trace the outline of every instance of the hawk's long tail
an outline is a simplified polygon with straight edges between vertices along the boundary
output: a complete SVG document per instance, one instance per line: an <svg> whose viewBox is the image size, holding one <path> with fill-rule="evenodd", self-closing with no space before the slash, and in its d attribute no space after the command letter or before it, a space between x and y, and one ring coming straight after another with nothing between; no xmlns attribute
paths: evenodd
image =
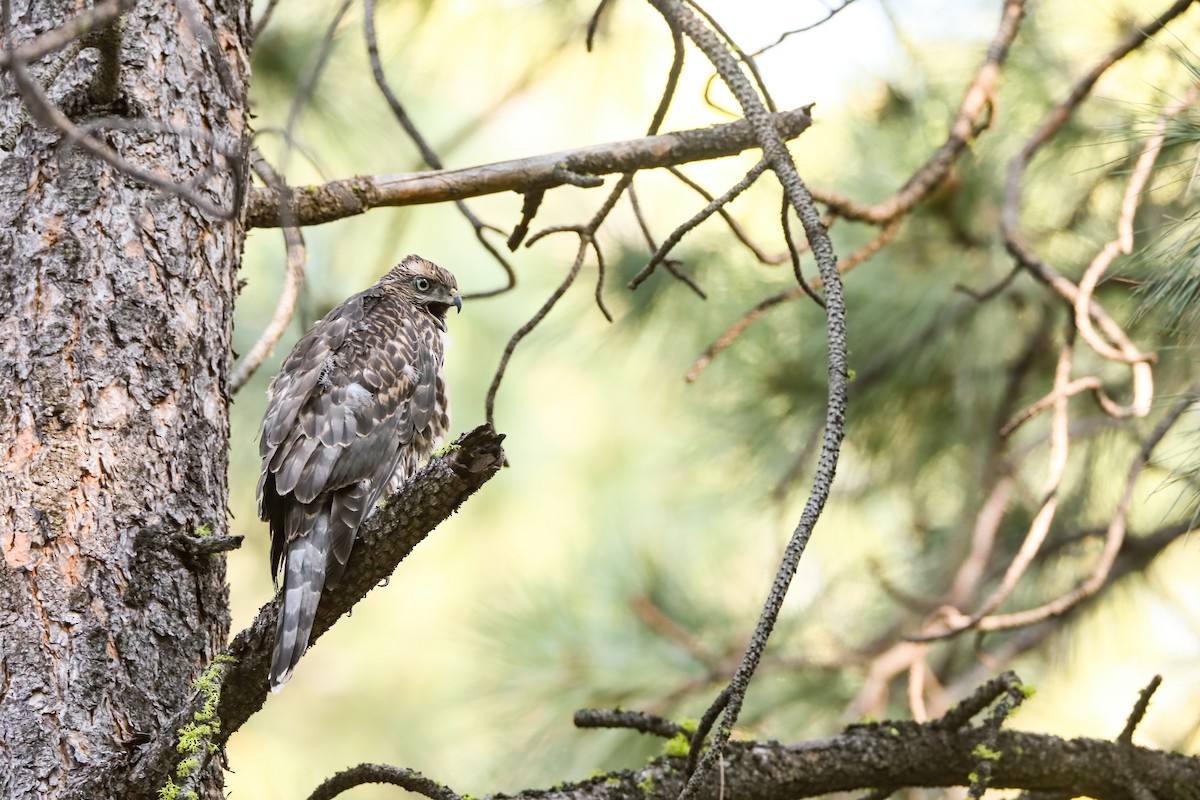
<svg viewBox="0 0 1200 800"><path fill-rule="evenodd" d="M269 680L272 691L278 691L290 678L294 668L307 648L318 604L325 582L328 558L331 547L331 528L328 513L317 514L310 531L287 544L284 573L283 599L276 628L275 641Z"/></svg>

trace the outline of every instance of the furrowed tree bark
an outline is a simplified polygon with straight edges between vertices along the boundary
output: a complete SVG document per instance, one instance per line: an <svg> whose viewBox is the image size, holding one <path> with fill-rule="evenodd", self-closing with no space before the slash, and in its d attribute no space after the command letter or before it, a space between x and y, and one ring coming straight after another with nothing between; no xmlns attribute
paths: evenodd
<svg viewBox="0 0 1200 800"><path fill-rule="evenodd" d="M242 224L209 219L185 199L136 182L76 147L64 148L62 132L32 119L18 120L22 99L10 74L0 88L0 126L15 126L13 151L0 153L0 442L3 463L0 481L0 687L0 797L149 797L158 786L129 786L113 768L148 742L175 734L164 725L192 692L190 682L227 641L229 623L224 557L189 555L188 537L226 533L227 380L236 267L243 239ZM247 137L245 78L250 5L221 0L142 0L123 16L116 87L95 87L101 56L85 49L45 91L76 125L116 113L146 130L108 130L96 136L131 164L174 181L197 179L203 199L230 209L239 199L245 176L213 168L217 155L202 138L149 131L150 126L197 130L240 147ZM81 4L64 0L15 3L7 44L14 47L71 20ZM203 797L221 797L220 770L210 767L201 784ZM116 89L116 102L100 109L94 101Z"/></svg>

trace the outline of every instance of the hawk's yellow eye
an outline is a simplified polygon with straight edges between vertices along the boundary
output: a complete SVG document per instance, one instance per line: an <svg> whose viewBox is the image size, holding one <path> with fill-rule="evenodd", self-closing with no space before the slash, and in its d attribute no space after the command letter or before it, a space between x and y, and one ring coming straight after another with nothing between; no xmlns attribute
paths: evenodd
<svg viewBox="0 0 1200 800"><path fill-rule="evenodd" d="M418 291L425 292L429 290L431 285L429 280L423 277L417 277L413 283Z"/></svg>

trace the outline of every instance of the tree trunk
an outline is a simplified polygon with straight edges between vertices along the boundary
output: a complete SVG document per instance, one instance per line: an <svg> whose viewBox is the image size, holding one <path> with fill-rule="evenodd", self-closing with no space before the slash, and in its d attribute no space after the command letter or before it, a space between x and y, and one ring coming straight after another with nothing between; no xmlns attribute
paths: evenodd
<svg viewBox="0 0 1200 800"><path fill-rule="evenodd" d="M0 119L13 150L0 154L0 425L3 432L3 476L0 480L0 678L0 797L145 797L158 787L124 785L120 768L147 742L175 734L165 726L192 691L191 682L227 641L229 621L224 556L189 556L188 537L226 533L227 381L235 274L243 238L242 223L213 220L183 198L140 183L78 148L66 149L62 131L17 115L23 101L10 74L4 83ZM226 208L240 202L241 168L224 169L207 136L241 150L247 134L246 85L249 6L221 0L143 1L123 16L119 37L117 84L106 83L104 53L85 49L46 90L77 126L99 116L120 115L130 130L107 127L95 135L127 162L177 183L200 178L199 197ZM31 0L14 8L8 43L18 45L70 19L84 4L68 0ZM220 797L220 770L208 769L200 795ZM42 85L52 56L29 69Z"/></svg>

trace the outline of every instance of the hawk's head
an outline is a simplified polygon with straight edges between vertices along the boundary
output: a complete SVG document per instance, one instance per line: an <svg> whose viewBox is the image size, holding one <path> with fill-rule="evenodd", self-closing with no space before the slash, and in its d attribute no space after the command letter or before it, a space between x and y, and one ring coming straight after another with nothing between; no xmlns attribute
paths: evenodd
<svg viewBox="0 0 1200 800"><path fill-rule="evenodd" d="M457 289L456 279L451 272L417 255L408 255L386 275L384 280L400 294L416 306L425 310L438 322L442 330L446 330L445 317L451 305L461 312L462 301Z"/></svg>

